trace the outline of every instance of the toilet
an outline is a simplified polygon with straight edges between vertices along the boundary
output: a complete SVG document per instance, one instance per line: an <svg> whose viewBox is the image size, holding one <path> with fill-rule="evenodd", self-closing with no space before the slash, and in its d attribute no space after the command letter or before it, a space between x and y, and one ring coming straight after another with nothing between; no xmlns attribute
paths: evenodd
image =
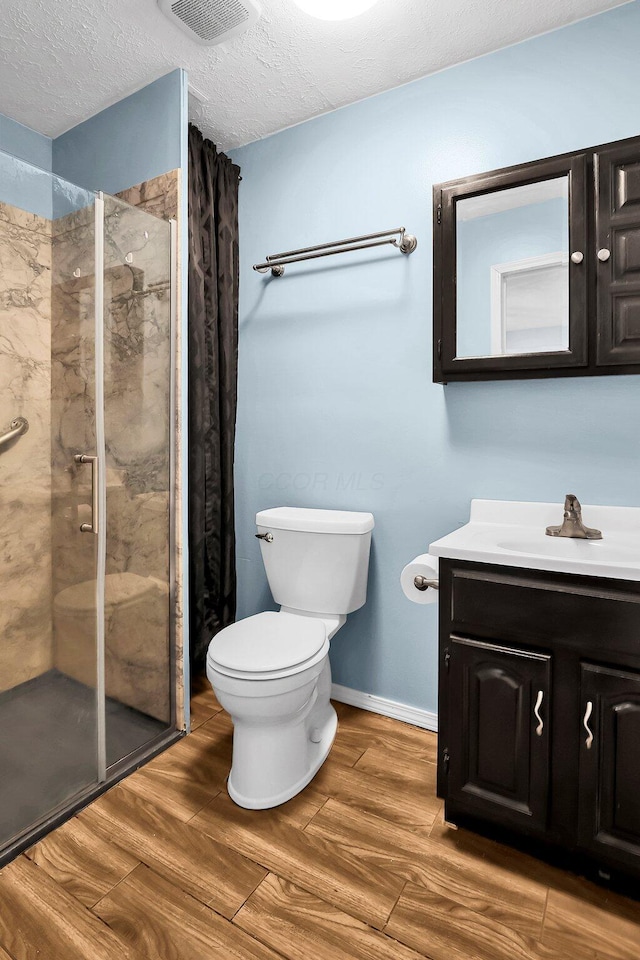
<svg viewBox="0 0 640 960"><path fill-rule="evenodd" d="M337 727L337 716L331 704L330 640L346 621L347 615L365 605L373 515L369 513L285 507L258 512L256 519L262 557L273 598L280 607L279 612L267 611L239 621L220 631L210 643L207 656L207 676L222 707L231 715L234 727L232 765L227 785L230 798L241 807L260 810L282 804L300 792L312 779L330 752Z"/></svg>

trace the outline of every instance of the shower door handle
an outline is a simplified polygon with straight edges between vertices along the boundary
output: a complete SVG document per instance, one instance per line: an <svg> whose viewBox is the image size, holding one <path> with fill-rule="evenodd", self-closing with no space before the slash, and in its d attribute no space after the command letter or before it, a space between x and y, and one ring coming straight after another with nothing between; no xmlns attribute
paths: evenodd
<svg viewBox="0 0 640 960"><path fill-rule="evenodd" d="M82 523L79 530L84 533L89 533L98 534L99 498L99 461L97 456L78 454L74 456L74 461L79 464L91 463L92 495L92 512L91 523Z"/></svg>

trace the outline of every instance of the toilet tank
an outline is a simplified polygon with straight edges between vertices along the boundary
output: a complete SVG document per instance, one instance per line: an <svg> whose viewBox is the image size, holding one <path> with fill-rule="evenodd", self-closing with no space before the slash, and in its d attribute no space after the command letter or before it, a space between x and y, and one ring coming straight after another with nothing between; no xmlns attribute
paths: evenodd
<svg viewBox="0 0 640 960"><path fill-rule="evenodd" d="M279 605L311 613L345 615L359 609L366 601L369 555L374 519L372 513L286 507L279 507L259 512L256 517L258 532L269 536L259 542L270 588L274 599Z"/></svg>

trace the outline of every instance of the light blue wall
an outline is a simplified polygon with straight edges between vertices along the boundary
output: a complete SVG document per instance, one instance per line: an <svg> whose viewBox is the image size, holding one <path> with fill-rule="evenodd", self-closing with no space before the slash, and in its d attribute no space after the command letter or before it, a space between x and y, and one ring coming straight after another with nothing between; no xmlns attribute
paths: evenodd
<svg viewBox="0 0 640 960"><path fill-rule="evenodd" d="M11 119L0 114L0 150L47 170L52 170L52 139L37 132Z"/></svg>
<svg viewBox="0 0 640 960"><path fill-rule="evenodd" d="M376 518L368 604L352 616L331 643L335 682L430 710L436 709L436 608L409 604L397 583L402 566L434 540L467 520L471 497L562 501L568 489L577 492L583 502L640 505L639 431L640 376L437 385L431 382L431 188L435 183L640 133L640 55L640 3L634 3L335 112L233 152L241 168L241 299L237 482L239 617L271 605L252 524L257 509L282 504L372 510ZM272 280L252 272L251 265L275 251L402 225L418 235L419 246L412 256L380 252L291 267L283 279Z"/></svg>
<svg viewBox="0 0 640 960"><path fill-rule="evenodd" d="M561 197L459 222L456 227L457 271L457 354L463 358L491 355L491 269L492 265L558 252L568 253L568 224L567 201Z"/></svg>
<svg viewBox="0 0 640 960"><path fill-rule="evenodd" d="M90 190L100 190L114 194L131 186L177 168L181 165L181 146L184 126L187 122L183 104L184 70L175 70L97 114L54 140L53 147L53 169L55 173Z"/></svg>
<svg viewBox="0 0 640 960"><path fill-rule="evenodd" d="M51 178L45 171L50 171L52 164L52 140L11 119L0 114L0 201L16 206L26 211L50 219L52 205Z"/></svg>

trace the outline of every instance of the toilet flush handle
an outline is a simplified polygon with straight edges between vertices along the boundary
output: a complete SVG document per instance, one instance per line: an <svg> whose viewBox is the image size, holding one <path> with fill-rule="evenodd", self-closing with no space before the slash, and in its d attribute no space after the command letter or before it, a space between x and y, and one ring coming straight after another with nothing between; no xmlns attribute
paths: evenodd
<svg viewBox="0 0 640 960"><path fill-rule="evenodd" d="M267 533L259 534L255 534L255 537L259 539L263 540L269 543L271 543L274 539L272 534L268 532Z"/></svg>

